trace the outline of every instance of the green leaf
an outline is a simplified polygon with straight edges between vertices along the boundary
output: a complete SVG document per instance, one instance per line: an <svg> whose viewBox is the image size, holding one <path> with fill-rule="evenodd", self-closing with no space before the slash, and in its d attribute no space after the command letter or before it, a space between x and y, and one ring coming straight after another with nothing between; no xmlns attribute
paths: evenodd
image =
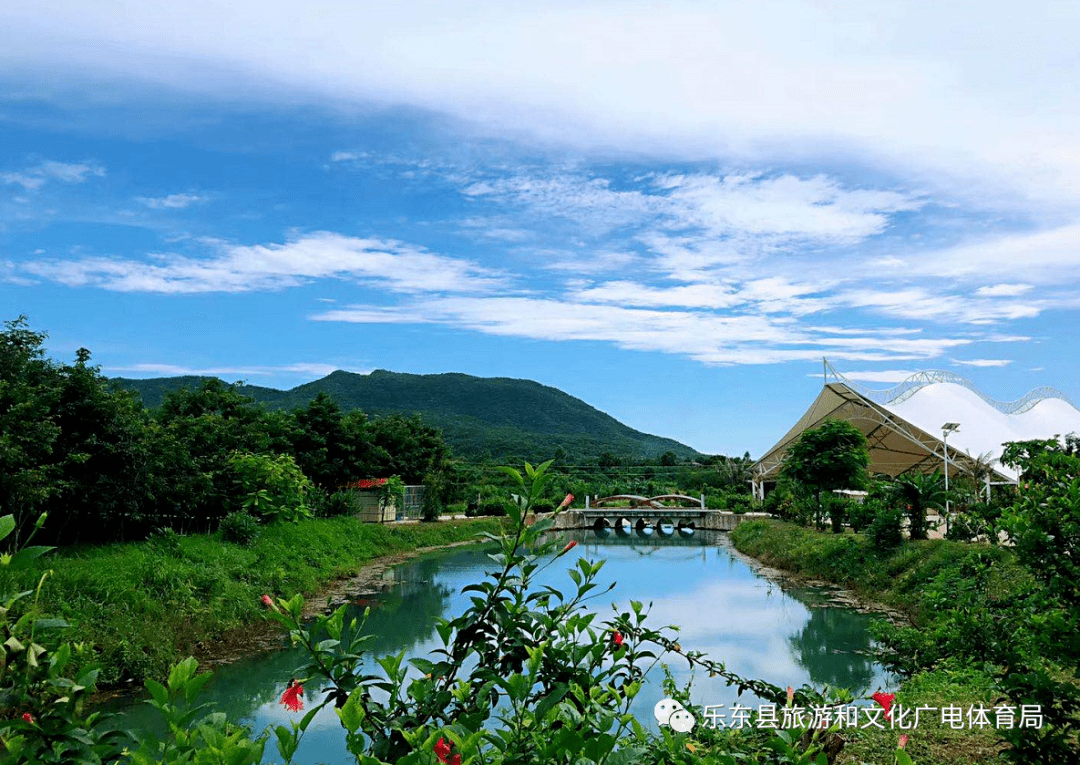
<svg viewBox="0 0 1080 765"><path fill-rule="evenodd" d="M144 684L146 688L150 693L153 700L159 708L168 704L169 694L165 687L155 680L147 679Z"/></svg>
<svg viewBox="0 0 1080 765"><path fill-rule="evenodd" d="M506 466L499 466L497 470L513 478L520 487L524 488L525 482L520 472L513 468Z"/></svg>
<svg viewBox="0 0 1080 765"><path fill-rule="evenodd" d="M49 546L30 546L20 550L12 556L9 565L14 568L20 568L25 566L35 559L48 552L56 548Z"/></svg>
<svg viewBox="0 0 1080 765"><path fill-rule="evenodd" d="M13 515L10 514L0 517L0 540L5 539L14 529L16 525Z"/></svg>
<svg viewBox="0 0 1080 765"><path fill-rule="evenodd" d="M360 727L363 722L365 715L364 709L361 702L361 698L363 691L357 690L351 694L342 708L335 710L342 724L349 733L355 733Z"/></svg>

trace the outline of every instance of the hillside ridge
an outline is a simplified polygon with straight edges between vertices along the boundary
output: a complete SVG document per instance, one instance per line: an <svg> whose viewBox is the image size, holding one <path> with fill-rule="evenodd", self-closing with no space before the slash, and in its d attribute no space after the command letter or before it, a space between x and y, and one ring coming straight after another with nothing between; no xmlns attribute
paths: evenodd
<svg viewBox="0 0 1080 765"><path fill-rule="evenodd" d="M609 454L638 458L659 455L669 451L683 457L698 457L698 451L673 439L656 436L633 429L587 403L559 389L532 380L503 377L478 377L458 372L419 375L379 369L367 374L337 370L322 378L286 390L243 384L235 385L237 391L272 409L291 409L303 407L320 393L326 393L344 410L359 409L372 416L395 414L418 415L427 423L441 429L455 453L471 457L547 459L560 447L566 455L581 459ZM136 392L150 409L159 406L169 392L186 387L196 387L215 377L206 376L144 378L112 378L115 385Z"/></svg>

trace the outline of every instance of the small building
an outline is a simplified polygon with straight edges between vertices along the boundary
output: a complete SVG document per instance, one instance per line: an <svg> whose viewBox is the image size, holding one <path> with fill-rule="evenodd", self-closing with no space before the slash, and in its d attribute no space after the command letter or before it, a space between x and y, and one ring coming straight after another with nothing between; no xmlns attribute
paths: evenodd
<svg viewBox="0 0 1080 765"><path fill-rule="evenodd" d="M368 522L383 523L398 520L398 509L396 499L392 497L385 497L382 489L388 482L388 478L378 478L374 479L363 479L351 482L341 488L350 491L354 494L354 514L363 521Z"/></svg>
<svg viewBox="0 0 1080 765"><path fill-rule="evenodd" d="M387 478L360 479L349 483L340 488L353 492L354 500L353 513L363 521L381 523L417 518L422 515L425 486L421 485L408 485L403 487L402 496L386 496L383 488L389 482Z"/></svg>

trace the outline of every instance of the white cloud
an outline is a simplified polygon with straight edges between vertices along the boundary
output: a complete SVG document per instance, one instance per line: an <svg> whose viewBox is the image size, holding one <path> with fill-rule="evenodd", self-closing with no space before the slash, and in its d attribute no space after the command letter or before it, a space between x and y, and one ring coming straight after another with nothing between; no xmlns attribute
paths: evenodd
<svg viewBox="0 0 1080 765"><path fill-rule="evenodd" d="M0 172L0 183L11 185L19 185L26 191L36 191L50 181L58 181L64 183L83 183L90 177L103 177L107 173L103 167L93 162L67 163L50 160L46 160L35 166L18 171Z"/></svg>
<svg viewBox="0 0 1080 765"><path fill-rule="evenodd" d="M464 260L443 256L398 241L350 237L330 232L317 232L292 239L284 244L221 246L216 256L197 258L168 254L151 256L151 261L116 258L89 257L75 260L38 260L22 264L25 272L70 286L92 286L123 292L195 293L264 291L294 287L317 278L354 279L381 286L393 292L487 292L504 286L504 276Z"/></svg>
<svg viewBox="0 0 1080 765"><path fill-rule="evenodd" d="M347 162L365 159L369 156L367 152L337 151L332 154L330 158L331 162Z"/></svg>
<svg viewBox="0 0 1080 765"><path fill-rule="evenodd" d="M184 209L196 203L205 201L207 197L193 194L178 193L168 195L161 197L136 197L137 201L152 209Z"/></svg>
<svg viewBox="0 0 1080 765"><path fill-rule="evenodd" d="M968 360L952 359L953 363L960 365L982 368L986 368L1003 367L1011 364L1013 360L1009 359L972 359Z"/></svg>
<svg viewBox="0 0 1080 765"><path fill-rule="evenodd" d="M801 328L783 318L773 319L763 315L725 315L696 311L663 310L563 302L559 300L524 297L458 297L422 300L394 307L356 305L311 316L314 320L362 323L426 323L443 324L494 335L556 341L578 340L611 342L624 349L661 352L687 356L707 364L759 364L818 359L825 355L838 360L881 361L932 358L948 350L975 342L972 338L931 338L863 335L831 335Z"/></svg>
<svg viewBox="0 0 1080 765"><path fill-rule="evenodd" d="M904 269L915 275L956 279L985 281L1000 279L1019 279L1023 283L1010 283L981 288L976 293L985 296L1006 296L1023 294L1031 283L1056 285L1080 280L1080 222L1067 225L1027 232L994 235L966 242L954 247L913 256L905 262Z"/></svg>
<svg viewBox="0 0 1080 765"><path fill-rule="evenodd" d="M440 111L501 132L523 132L581 145L698 158L727 153L754 159L845 155L886 165L933 183L987 199L1004 197L1039 211L1048 202L1075 205L1080 196L1073 181L1080 169L1080 139L1071 127L1080 115L1074 84L1080 77L1074 42L1080 11L1074 4L1036 0L1020 15L1007 3L896 4L880 0L823 5L791 0L705 5L689 0L629 5L617 2L526 4L481 0L463 11L458 4L427 0L387 4L315 0L302 10L283 2L132 6L120 0L44 0L0 5L1 54L11 64L83 80L164 83L180 90L271 101L391 102Z"/></svg>
<svg viewBox="0 0 1080 765"><path fill-rule="evenodd" d="M885 315L899 318L941 322L948 321L979 325L1038 316L1049 303L1039 300L1029 300L1025 302L974 299L966 295L951 294L947 292L935 292L923 287L909 287L886 290L860 286L833 296L833 300L837 303L860 308L867 308Z"/></svg>
<svg viewBox="0 0 1080 765"><path fill-rule="evenodd" d="M975 295L982 297L1014 297L1026 293L1032 289L1032 285L1019 283L1013 284L1001 284L981 287L976 290Z"/></svg>

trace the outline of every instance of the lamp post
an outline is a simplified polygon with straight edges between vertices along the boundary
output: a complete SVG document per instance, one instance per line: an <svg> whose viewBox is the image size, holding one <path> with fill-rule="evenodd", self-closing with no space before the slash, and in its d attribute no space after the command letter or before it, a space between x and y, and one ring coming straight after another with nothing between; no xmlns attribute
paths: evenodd
<svg viewBox="0 0 1080 765"><path fill-rule="evenodd" d="M945 476L945 481L946 503L945 507L946 535L949 530L950 513L949 486L949 463L947 439L949 434L958 431L960 426L958 423L948 422L942 426L944 450Z"/></svg>

